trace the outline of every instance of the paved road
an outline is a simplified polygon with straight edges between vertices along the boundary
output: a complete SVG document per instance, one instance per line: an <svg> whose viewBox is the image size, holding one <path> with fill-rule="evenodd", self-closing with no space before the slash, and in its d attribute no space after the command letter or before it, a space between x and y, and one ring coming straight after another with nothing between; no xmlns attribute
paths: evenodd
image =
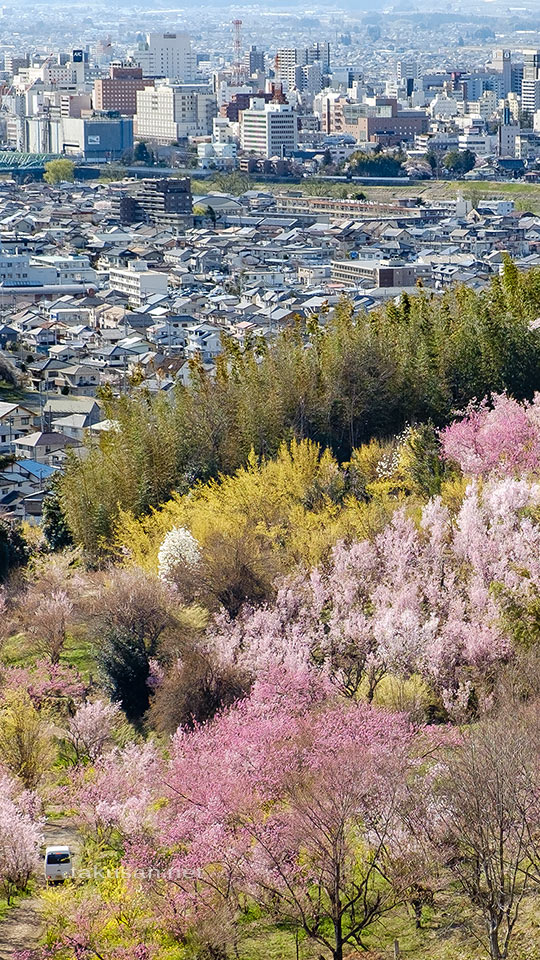
<svg viewBox="0 0 540 960"><path fill-rule="evenodd" d="M39 939L43 932L42 925L40 896L38 892L36 895L22 900L20 904L9 911L5 920L0 923L0 960L12 960L18 951L37 945ZM80 847L80 841L76 827L69 820L57 821L50 820L44 826L45 845L68 845L76 856ZM40 876L39 881L40 887L44 887L44 878Z"/></svg>

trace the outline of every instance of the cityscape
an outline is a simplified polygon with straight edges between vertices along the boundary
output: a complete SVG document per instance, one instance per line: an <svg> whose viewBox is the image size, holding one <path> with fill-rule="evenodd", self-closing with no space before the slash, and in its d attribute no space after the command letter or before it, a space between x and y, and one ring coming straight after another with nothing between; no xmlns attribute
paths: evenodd
<svg viewBox="0 0 540 960"><path fill-rule="evenodd" d="M498 0L455 0L441 10L414 3L333 3L179 7L170 0L120 3L11 0L0 7L0 960L490 960L538 960L540 918L540 8L535 0L511 8Z"/></svg>

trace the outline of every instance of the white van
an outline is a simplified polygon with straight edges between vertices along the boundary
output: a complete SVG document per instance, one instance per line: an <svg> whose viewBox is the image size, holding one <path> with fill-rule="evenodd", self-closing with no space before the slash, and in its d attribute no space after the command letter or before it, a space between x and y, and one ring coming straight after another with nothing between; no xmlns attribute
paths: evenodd
<svg viewBox="0 0 540 960"><path fill-rule="evenodd" d="M66 846L56 846L52 847L47 847L45 853L45 876L47 883L53 883L62 882L67 879L71 878L73 874L70 848Z"/></svg>

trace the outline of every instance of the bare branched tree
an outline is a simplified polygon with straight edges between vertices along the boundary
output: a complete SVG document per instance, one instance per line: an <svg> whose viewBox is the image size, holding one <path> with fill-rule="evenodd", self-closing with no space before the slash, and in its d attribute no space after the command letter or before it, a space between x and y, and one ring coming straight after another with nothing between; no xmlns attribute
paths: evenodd
<svg viewBox="0 0 540 960"><path fill-rule="evenodd" d="M475 927L492 960L506 960L523 899L538 883L538 843L540 824L539 742L540 721L537 708L530 708L511 715L501 715L481 723L466 733L461 744L452 748L448 758L437 773L428 828L446 866L458 882L479 922Z"/></svg>

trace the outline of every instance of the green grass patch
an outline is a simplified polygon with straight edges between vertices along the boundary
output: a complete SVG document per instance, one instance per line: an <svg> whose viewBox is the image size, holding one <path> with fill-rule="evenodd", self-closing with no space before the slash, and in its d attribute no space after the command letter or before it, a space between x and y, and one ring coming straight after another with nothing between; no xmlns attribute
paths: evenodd
<svg viewBox="0 0 540 960"><path fill-rule="evenodd" d="M464 900L461 904L455 890L436 893L434 909L426 908L423 913L421 929L417 928L411 912L405 907L392 911L364 933L363 941L370 958L379 957L389 960L394 957L394 941L399 941L400 956L409 960L487 960L488 953L471 933L464 922L470 911ZM297 949L296 939L293 931L270 924L262 918L254 918L249 922L239 944L239 960L317 960L329 957L328 950L300 935ZM540 898L533 891L523 901L520 917L511 946L510 960L540 960ZM344 950L347 960L366 955L349 946Z"/></svg>
<svg viewBox="0 0 540 960"><path fill-rule="evenodd" d="M84 679L95 678L97 671L94 644L87 638L75 637L69 636L67 640L60 658L61 662L73 667L77 669Z"/></svg>
<svg viewBox="0 0 540 960"><path fill-rule="evenodd" d="M5 897L0 896L0 923L8 917L11 911L19 905L23 901L34 894L36 892L35 881L31 880L26 891L16 894L12 899L9 906ZM1 942L1 930L0 932L0 944Z"/></svg>
<svg viewBox="0 0 540 960"><path fill-rule="evenodd" d="M95 677L97 670L94 647L91 641L86 638L68 636L59 661L77 669L85 680ZM31 666L39 659L44 659L39 654L31 651L30 643L20 634L16 634L7 640L2 650L1 662L10 667L22 667Z"/></svg>
<svg viewBox="0 0 540 960"><path fill-rule="evenodd" d="M29 655L28 649L26 641L21 634L15 634L6 640L3 646L2 651L1 661L5 666L12 667L22 667L30 665L36 658Z"/></svg>

